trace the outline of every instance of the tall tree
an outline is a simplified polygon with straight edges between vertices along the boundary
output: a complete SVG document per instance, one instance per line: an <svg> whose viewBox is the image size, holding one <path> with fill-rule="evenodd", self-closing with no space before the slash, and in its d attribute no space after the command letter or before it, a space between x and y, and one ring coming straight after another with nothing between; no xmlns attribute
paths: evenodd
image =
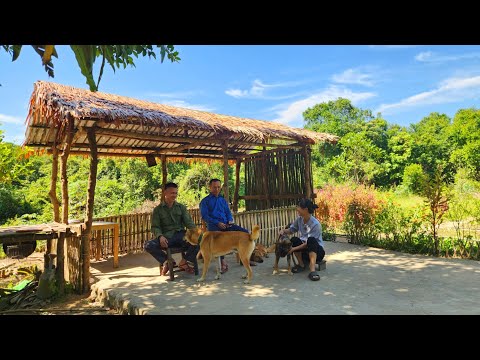
<svg viewBox="0 0 480 360"><path fill-rule="evenodd" d="M449 162L450 155L452 148L448 141L448 137L451 120L447 115L434 112L423 118L419 123L410 125L413 132L413 138L414 142L412 150L412 157L429 175L433 175L436 169L440 164L444 168L446 173L453 176Z"/></svg>
<svg viewBox="0 0 480 360"><path fill-rule="evenodd" d="M469 109L462 109L458 111L454 117L453 122L450 128L449 137L453 149L450 160L457 169L462 167L467 169L470 177L480 181L480 109L471 108Z"/></svg>
<svg viewBox="0 0 480 360"><path fill-rule="evenodd" d="M91 91L97 91L103 74L105 64L108 63L115 73L116 68L131 66L135 66L133 57L146 56L156 58L156 49L159 53L161 62L164 62L165 55L172 62L178 62L180 59L178 52L175 50L173 45L155 45L157 49L152 45L70 45L71 49L74 53L81 72L84 76ZM56 49L56 45L31 45L42 60L42 64L49 77L54 77L54 70L53 57L59 58ZM23 45L1 45L4 50L12 55L12 61L15 61L19 56ZM93 72L95 61L101 57L101 63L97 80L95 83Z"/></svg>

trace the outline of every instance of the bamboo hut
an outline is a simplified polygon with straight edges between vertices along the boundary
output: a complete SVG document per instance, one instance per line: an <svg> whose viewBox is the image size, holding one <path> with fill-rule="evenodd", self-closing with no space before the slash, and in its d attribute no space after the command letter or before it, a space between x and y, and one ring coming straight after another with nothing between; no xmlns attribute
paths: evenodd
<svg viewBox="0 0 480 360"><path fill-rule="evenodd" d="M167 177L166 166L167 160L188 159L197 159L222 161L224 165L224 196L237 212L239 199L245 199L247 210L267 209L294 204L302 196L313 197L310 155L310 146L319 142L334 143L339 139L333 135L294 128L272 122L237 117L170 106L126 97L80 89L49 82L39 81L34 84L34 88L29 105L25 145L51 154L53 159L50 195L54 211L54 220L68 225L67 159L69 155L88 155L91 160L85 219L85 227L82 231L82 243L79 258L84 292L89 290L89 248L87 244L92 222L98 157L142 157L152 166L161 160L164 185ZM63 239L59 237L57 247L57 268L63 268ZM235 186L234 190L228 188L228 164L235 165ZM239 176L242 163L245 167L245 195L239 196ZM62 200L57 199L55 188L60 171ZM47 246L47 254L51 249L50 242Z"/></svg>

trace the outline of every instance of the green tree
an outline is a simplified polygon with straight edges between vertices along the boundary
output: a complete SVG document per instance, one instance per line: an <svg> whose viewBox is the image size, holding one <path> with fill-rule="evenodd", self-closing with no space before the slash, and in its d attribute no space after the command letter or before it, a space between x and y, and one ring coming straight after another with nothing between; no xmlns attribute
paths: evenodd
<svg viewBox="0 0 480 360"><path fill-rule="evenodd" d="M116 68L131 66L135 66L134 57L145 56L156 58L156 50L159 50L160 62L164 61L165 55L172 62L177 62L181 60L173 45L155 45L157 49L152 45L70 45L71 50L74 52L78 66L88 85L91 91L97 91L104 71L105 64L108 63L115 73ZM56 45L31 45L36 52L40 57L43 65L49 77L54 77L54 70L53 57L59 58L56 49ZM12 61L15 61L19 56L22 49L22 45L1 45L4 50L12 56ZM95 61L101 57L101 63L96 84L93 73Z"/></svg>
<svg viewBox="0 0 480 360"><path fill-rule="evenodd" d="M385 164L386 175L388 178L388 185L398 184L397 185L401 183L405 168L410 163L413 143L412 135L405 128L398 125L391 125L387 131L387 144Z"/></svg>
<svg viewBox="0 0 480 360"><path fill-rule="evenodd" d="M448 140L450 123L450 119L447 115L434 112L423 118L419 123L410 125L413 132L413 137L412 158L432 177L437 166L441 165L449 175L453 177L454 173L451 168L449 160L452 147Z"/></svg>
<svg viewBox="0 0 480 360"><path fill-rule="evenodd" d="M450 160L456 169L462 168L466 168L470 177L477 180L480 180L480 110L473 108L468 109L462 109L458 111L454 117L453 122L450 128L449 138L453 148L451 155Z"/></svg>

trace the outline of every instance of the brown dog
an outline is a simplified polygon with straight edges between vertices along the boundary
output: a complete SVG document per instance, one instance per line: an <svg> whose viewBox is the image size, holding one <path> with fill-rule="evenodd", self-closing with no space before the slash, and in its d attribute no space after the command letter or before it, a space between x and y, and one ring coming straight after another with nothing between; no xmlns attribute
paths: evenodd
<svg viewBox="0 0 480 360"><path fill-rule="evenodd" d="M280 258L283 257L287 256L288 269L288 273L289 275L293 275L292 271L291 270L291 261L292 255L288 253L291 248L292 248L292 244L290 239L288 235L280 235L275 245L275 256L276 256L273 273L272 275L274 275L278 273L278 263Z"/></svg>
<svg viewBox="0 0 480 360"><path fill-rule="evenodd" d="M246 279L244 283L249 283L252 278L253 273L251 268L249 259L255 247L255 241L260 237L260 225L255 225L251 234L240 231L229 231L225 232L219 231L207 231L204 233L200 243L200 251L204 260L202 275L197 281L201 282L205 280L209 265L213 257L221 256L229 253L233 250L237 250L241 260L247 272L242 278ZM184 239L192 245L197 245L202 230L200 228L187 230ZM216 275L215 279L220 279L220 270L217 263L216 270Z"/></svg>
<svg viewBox="0 0 480 360"><path fill-rule="evenodd" d="M262 263L264 262L263 257L268 258L268 252L264 245L260 244L256 244L255 248L250 257L250 265L252 266L256 266L255 262L258 263ZM236 262L240 264L241 264L239 255L240 254L236 253ZM251 263L254 262L253 264Z"/></svg>

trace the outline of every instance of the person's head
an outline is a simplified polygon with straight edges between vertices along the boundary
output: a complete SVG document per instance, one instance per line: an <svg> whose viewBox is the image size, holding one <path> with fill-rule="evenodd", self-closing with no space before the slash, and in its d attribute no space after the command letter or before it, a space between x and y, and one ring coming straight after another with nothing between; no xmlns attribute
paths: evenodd
<svg viewBox="0 0 480 360"><path fill-rule="evenodd" d="M313 214L315 209L319 207L310 200L311 199L304 198L302 199L301 199L297 206L297 212L302 216L309 214Z"/></svg>
<svg viewBox="0 0 480 360"><path fill-rule="evenodd" d="M211 179L209 183L209 187L210 193L214 195L214 196L218 196L220 193L222 188L221 183L222 182L218 179L214 178L215 179Z"/></svg>
<svg viewBox="0 0 480 360"><path fill-rule="evenodd" d="M165 202L170 204L174 202L176 200L178 193L178 187L176 183L170 182L165 185L164 192Z"/></svg>

